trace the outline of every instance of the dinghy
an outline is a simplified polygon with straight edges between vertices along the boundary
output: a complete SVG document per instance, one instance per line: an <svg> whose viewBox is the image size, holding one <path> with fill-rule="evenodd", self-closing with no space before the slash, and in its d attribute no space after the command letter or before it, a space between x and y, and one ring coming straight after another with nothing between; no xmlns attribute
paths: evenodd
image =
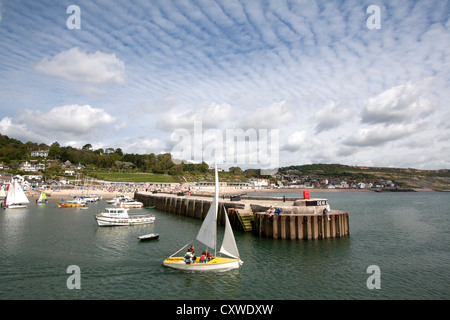
<svg viewBox="0 0 450 320"><path fill-rule="evenodd" d="M39 199L37 199L36 204L46 204L48 202L47 197L45 192L42 192L40 195Z"/></svg>
<svg viewBox="0 0 450 320"><path fill-rule="evenodd" d="M8 208L12 209L19 208L26 208L29 201L22 188L20 184L16 181L9 185L5 204L7 209Z"/></svg>
<svg viewBox="0 0 450 320"><path fill-rule="evenodd" d="M137 238L141 241L144 241L155 240L159 238L159 234L155 233L150 233L152 234L148 234L140 236Z"/></svg>
<svg viewBox="0 0 450 320"><path fill-rule="evenodd" d="M216 256L217 228L218 202L219 194L217 164L215 166L215 194L209 210L197 235L196 240L208 247L214 254L210 260L203 262L198 258L193 261L187 255L183 256L173 257L179 252L189 245L189 243L162 262L165 267L183 270L196 271L230 270L239 268L244 263L240 258L239 253L228 217L225 211L225 231L222 245L219 252L230 257L226 257Z"/></svg>

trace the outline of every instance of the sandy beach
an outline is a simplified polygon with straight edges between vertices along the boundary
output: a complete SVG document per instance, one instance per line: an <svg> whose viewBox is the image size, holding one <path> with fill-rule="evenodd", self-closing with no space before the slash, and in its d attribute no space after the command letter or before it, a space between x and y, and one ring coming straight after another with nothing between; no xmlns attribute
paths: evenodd
<svg viewBox="0 0 450 320"><path fill-rule="evenodd" d="M88 196L94 194L106 199L110 199L120 195L125 195L133 197L135 191L145 192L146 190L135 189L121 190L110 190L90 188L91 189L76 189L62 190L64 189L47 190L46 193L49 199L67 199L76 196ZM305 190L309 190L311 193L316 192L374 192L366 189L300 189L289 188L267 189L222 189L221 187L220 192L222 194L270 193L301 193ZM213 194L215 190L211 189L193 189L191 194ZM26 191L27 196L31 199L39 197L40 193L39 191ZM174 193L181 190L171 190Z"/></svg>
<svg viewBox="0 0 450 320"><path fill-rule="evenodd" d="M96 195L105 199L111 199L117 196L122 195L126 195L132 197L134 196L134 190L118 191L110 191L102 189L75 189L73 190L47 190L45 191L47 195L48 199L55 199L59 200L63 199L66 200L75 196L83 196ZM29 199L34 199L39 197L41 191L26 191L25 193Z"/></svg>
<svg viewBox="0 0 450 320"><path fill-rule="evenodd" d="M231 194L239 194L244 195L242 194L261 193L297 193L302 194L305 189L311 192L309 193L320 192L354 192L358 193L363 192L374 192L373 190L365 189L335 189L307 188L309 189L301 188L287 188L265 189L247 189L225 188L220 188L219 192L221 195L226 194L224 195ZM213 188L203 189L191 189L192 194L200 195L204 194L209 195L215 194Z"/></svg>
<svg viewBox="0 0 450 320"><path fill-rule="evenodd" d="M67 199L76 196L88 196L94 194L106 199L111 199L120 195L125 195L133 197L135 192L149 192L150 190L141 189L111 190L90 188L88 189L76 189L62 190L64 189L47 190L46 192L50 199ZM306 189L298 188L287 188L265 189L247 189L225 188L220 188L220 194L236 194L265 193L297 193L301 194L304 190L308 190L311 193L340 193L344 192L359 193L375 192L374 190L368 189L339 189L317 188L310 188ZM191 194L200 195L210 195L214 194L213 188L196 189L191 189ZM39 197L40 193L39 191L26 191L27 196L31 199ZM178 189L159 191L165 193L176 193L182 191L188 192L188 189ZM416 189L413 191L434 191L430 189Z"/></svg>

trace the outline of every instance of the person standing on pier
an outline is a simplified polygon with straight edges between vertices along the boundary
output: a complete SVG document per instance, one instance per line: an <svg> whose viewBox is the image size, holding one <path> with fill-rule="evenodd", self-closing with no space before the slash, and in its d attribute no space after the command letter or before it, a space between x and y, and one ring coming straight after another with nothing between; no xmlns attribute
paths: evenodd
<svg viewBox="0 0 450 320"><path fill-rule="evenodd" d="M327 215L328 212L327 208L324 208L323 213L323 215ZM328 219L329 220L331 220L329 216Z"/></svg>

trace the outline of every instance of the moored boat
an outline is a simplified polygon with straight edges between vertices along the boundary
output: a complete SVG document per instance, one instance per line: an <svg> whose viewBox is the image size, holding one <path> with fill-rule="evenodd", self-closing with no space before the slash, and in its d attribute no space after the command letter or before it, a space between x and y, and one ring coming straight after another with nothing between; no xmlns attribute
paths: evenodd
<svg viewBox="0 0 450 320"><path fill-rule="evenodd" d="M118 205L118 206L126 208L141 208L143 207L143 203L138 201L133 200L129 200L129 201L120 202Z"/></svg>
<svg viewBox="0 0 450 320"><path fill-rule="evenodd" d="M128 208L118 207L120 208L106 208L104 212L94 216L99 227L100 226L120 226L133 225L153 223L155 220L155 216L147 214L143 215L128 215Z"/></svg>
<svg viewBox="0 0 450 320"><path fill-rule="evenodd" d="M121 202L119 201L132 200L129 196L124 195L120 195L112 199L106 200L106 203L111 204L115 204Z"/></svg>
<svg viewBox="0 0 450 320"><path fill-rule="evenodd" d="M140 236L137 238L141 241L144 241L155 240L159 238L159 234L155 233L150 233L152 234L148 234Z"/></svg>
<svg viewBox="0 0 450 320"><path fill-rule="evenodd" d="M58 202L58 207L82 207L86 206L86 201L80 198L76 198L78 199L65 201Z"/></svg>
<svg viewBox="0 0 450 320"><path fill-rule="evenodd" d="M87 202L95 202L100 201L100 197L96 195L90 195L88 196L81 196L80 198L86 201Z"/></svg>

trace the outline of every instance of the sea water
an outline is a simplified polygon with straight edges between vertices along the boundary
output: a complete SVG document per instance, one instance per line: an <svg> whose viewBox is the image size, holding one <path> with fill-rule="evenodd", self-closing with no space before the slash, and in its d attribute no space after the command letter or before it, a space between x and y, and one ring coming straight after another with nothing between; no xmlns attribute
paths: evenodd
<svg viewBox="0 0 450 320"><path fill-rule="evenodd" d="M349 237L321 240L286 240L261 238L249 233L234 231L238 247L244 263L240 269L223 272L189 272L162 267L162 261L186 244L190 244L197 234L201 221L152 209L132 209L134 213L151 212L157 217L154 224L135 226L97 227L93 216L108 206L104 201L89 204L88 209L72 208L58 208L56 200L51 200L45 205L30 203L26 209L8 209L0 211L0 299L89 299L208 300L235 299L239 300L356 299L450 299L450 209L450 193L337 193L313 193L312 197L328 198L331 208L349 212L350 232ZM148 233L160 233L160 239L139 243L138 236ZM196 244L196 251L202 251L201 244ZM219 241L224 227L219 227ZM281 193L272 196L295 196Z"/></svg>

